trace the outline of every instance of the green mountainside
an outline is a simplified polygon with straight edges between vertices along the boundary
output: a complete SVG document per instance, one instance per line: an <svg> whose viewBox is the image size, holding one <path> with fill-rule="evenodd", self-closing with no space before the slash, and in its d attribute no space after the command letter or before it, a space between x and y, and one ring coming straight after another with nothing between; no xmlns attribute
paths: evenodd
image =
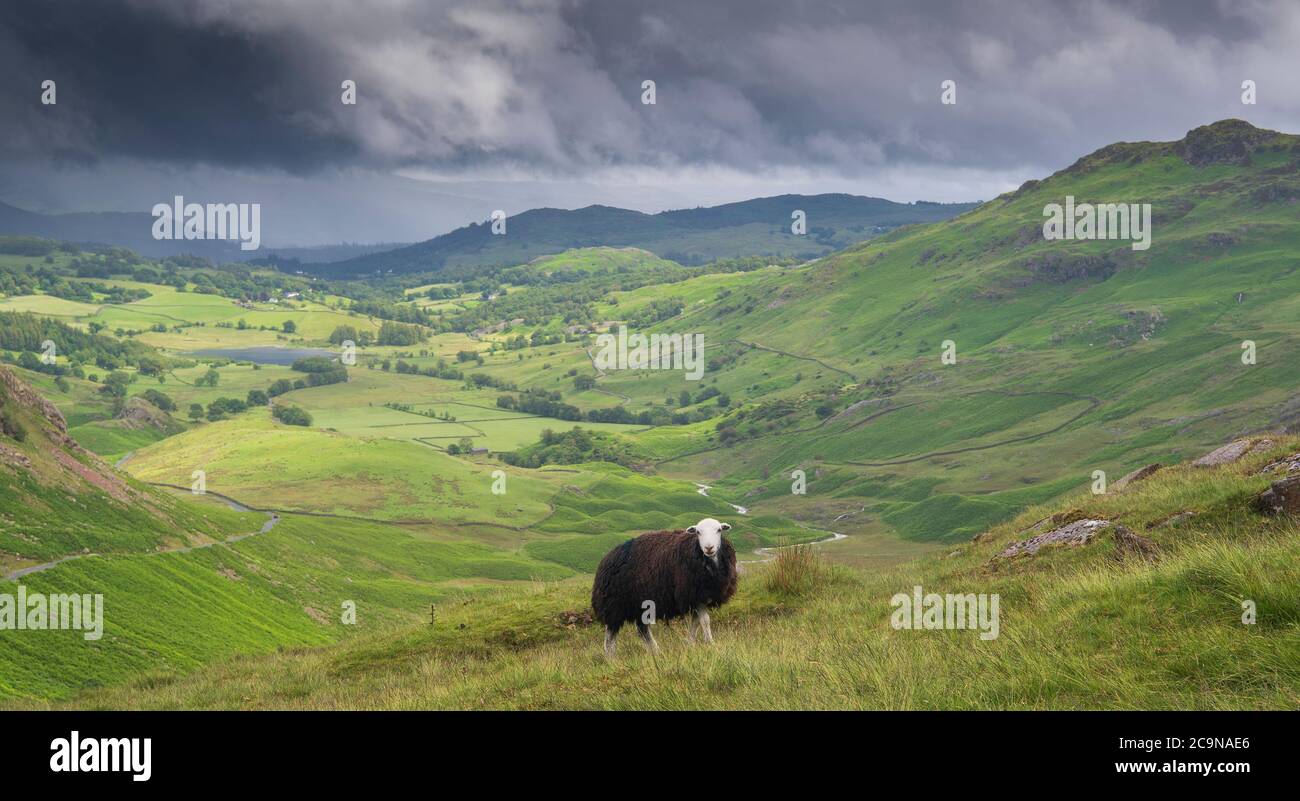
<svg viewBox="0 0 1300 801"><path fill-rule="evenodd" d="M411 261L361 269L418 273L360 282L292 279L268 269L141 261L131 254L12 242L0 262L0 411L0 591L104 592L105 638L89 645L75 632L0 632L0 695L11 703L141 707L882 708L1291 708L1299 701L1296 492L1286 484L1300 467L1300 137L1228 120L1193 130L1179 142L1116 143L979 207L871 206L870 214L926 212L927 220L876 216L879 232L808 202L809 235L789 235L788 197L658 216L598 208L512 219L506 238L478 229L393 252ZM727 520L744 565L740 595L717 615L718 645L690 650L674 634L658 663L625 642L619 661L603 662L587 613L590 573L607 549L642 531L685 526L707 516ZM982 641L971 632L899 632L890 626L890 597L920 584L939 592L1001 594L1002 636ZM1124 240L1045 240L1052 204L1151 204L1150 248ZM600 367L601 333L700 335L705 368L699 381L676 369ZM565 226L578 219L623 233L593 241ZM207 496L174 490L203 470ZM1197 467L1189 461L1233 440L1234 450ZM38 358L45 338L60 339L53 365ZM1258 622L1243 623L1243 603L1257 606ZM817 540L813 550L773 548Z"/></svg>

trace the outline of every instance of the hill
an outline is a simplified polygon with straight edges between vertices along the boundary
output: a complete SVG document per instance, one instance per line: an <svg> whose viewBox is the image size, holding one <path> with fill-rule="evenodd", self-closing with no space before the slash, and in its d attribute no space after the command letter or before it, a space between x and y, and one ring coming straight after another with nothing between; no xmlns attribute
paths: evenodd
<svg viewBox="0 0 1300 801"><path fill-rule="evenodd" d="M574 210L546 208L529 210L507 218L505 235L493 235L490 222L476 223L408 247L313 267L315 273L324 276L361 276L382 273L436 272L453 279L474 275L475 268L510 266L571 249L604 246L640 248L685 265L718 259L754 255L789 255L813 258L900 226L945 219L972 208L974 204L898 203L882 199L841 194L789 195L756 199L706 208L667 211L654 214L596 205ZM791 214L798 209L806 213L807 235L791 234Z"/></svg>
<svg viewBox="0 0 1300 801"><path fill-rule="evenodd" d="M220 509L195 509L118 472L72 439L62 413L7 367L0 366L0 569L4 575L78 555L140 553L210 541L241 531L249 519Z"/></svg>
<svg viewBox="0 0 1300 801"><path fill-rule="evenodd" d="M152 259L185 254L201 256L216 262L260 261L278 266L289 273L305 264L352 258L401 246L397 243L366 245L350 243L309 247L262 247L255 251L242 251L238 242L211 240L157 240L152 237L153 216L145 212L83 212L48 214L33 212L0 202L0 235L41 237L71 243L125 247Z"/></svg>
<svg viewBox="0 0 1300 801"><path fill-rule="evenodd" d="M1300 421L1300 328L1298 310L1300 226L1291 198L1300 197L1300 138L1226 120L1192 132L1180 142L1118 144L949 221L896 231L795 270L757 272L660 323L655 330L705 332L714 369L704 379L731 400L730 412L703 428L666 429L646 438L664 461L660 469L713 478L719 494L741 504L768 500L787 512L801 506L873 519L913 539L956 539L1088 481L1095 469L1116 477L1147 461L1177 461L1233 436L1264 430L1293 430ZM1134 251L1126 241L1050 241L1043 239L1044 208L1069 196L1083 202L1150 203L1154 222L1150 249ZM636 396L636 376L626 372L601 381L604 390ZM799 468L808 473L807 496L791 498L789 474ZM797 371L803 381L779 381ZM956 362L942 358L950 345Z"/></svg>
<svg viewBox="0 0 1300 801"><path fill-rule="evenodd" d="M183 677L164 672L71 699L70 706L160 709L917 709L1287 709L1300 702L1300 532L1295 517L1261 514L1252 501L1262 490L1300 470L1300 438L1257 442L1246 457L1213 467L1175 466L1105 495L1080 494L1060 504L1034 508L954 549L882 574L829 566L807 551L785 551L772 563L748 567L736 598L714 615L715 644L693 647L675 625L657 635L663 652L655 661L634 641L623 643L615 661L601 658L599 629L584 615L590 580L580 579L466 599L440 609L435 622L382 632L326 648L225 661ZM899 598L919 592L998 599L997 611L972 629L918 630L899 626ZM1043 545L1031 554L1006 555L1019 543L1047 538L1087 520L1095 535Z"/></svg>

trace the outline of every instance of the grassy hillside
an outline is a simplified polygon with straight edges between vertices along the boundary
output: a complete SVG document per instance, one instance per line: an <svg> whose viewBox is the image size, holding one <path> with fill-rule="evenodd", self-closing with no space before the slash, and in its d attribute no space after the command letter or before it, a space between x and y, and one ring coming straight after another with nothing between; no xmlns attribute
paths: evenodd
<svg viewBox="0 0 1300 801"><path fill-rule="evenodd" d="M1059 505L1035 507L959 547L885 573L864 573L787 551L775 563L747 566L737 598L714 616L715 645L689 646L678 627L658 633L663 654L655 661L629 636L612 663L601 656L599 630L582 620L590 583L582 578L466 598L440 608L437 621L349 640L338 646L226 661L179 679L170 671L71 699L75 706L114 708L397 708L634 709L939 708L1280 709L1300 704L1300 532L1294 518L1261 516L1249 501L1280 474L1260 470L1284 454L1300 460L1300 439L1289 438L1221 468L1171 467L1118 493L1075 495ZM976 631L895 629L891 598L918 585L937 593L995 593L1000 597L998 637L982 640ZM1082 546L1047 546L1031 557L999 558L1008 545L1040 532L1051 514L1064 521L1084 517L1109 519L1149 539L1151 554L1137 554L1106 533ZM1256 603L1257 620L1243 624L1243 600Z"/></svg>
<svg viewBox="0 0 1300 801"><path fill-rule="evenodd" d="M1300 231L1290 198L1300 191L1300 138L1229 121L1195 131L1181 142L1118 144L950 221L896 231L794 271L760 275L660 326L660 330L703 331L721 368L705 377L732 400L733 413L693 437L666 430L646 438L666 461L663 471L712 476L722 496L789 504L790 470L809 472L808 494L843 512L840 497L911 538L958 539L1024 505L1085 483L1098 468L1114 478L1142 462L1183 458L1240 433L1294 426L1300 421L1297 307L1296 288ZM1045 241L1041 233L1044 206L1071 195L1079 201L1151 203L1154 241L1147 251L1132 251L1127 242ZM601 383L608 390L630 394L634 374ZM1242 364L1242 342L1255 342L1257 364ZM798 371L804 381L779 390L779 376ZM945 340L955 346L956 364L941 362ZM834 412L824 420L812 413L820 403ZM739 436L720 438L717 427L732 427Z"/></svg>
<svg viewBox="0 0 1300 801"><path fill-rule="evenodd" d="M247 530L258 516L243 515L217 508L196 508L178 502L118 472L70 438L63 414L7 368L0 369L0 574L78 554L139 553L207 542Z"/></svg>

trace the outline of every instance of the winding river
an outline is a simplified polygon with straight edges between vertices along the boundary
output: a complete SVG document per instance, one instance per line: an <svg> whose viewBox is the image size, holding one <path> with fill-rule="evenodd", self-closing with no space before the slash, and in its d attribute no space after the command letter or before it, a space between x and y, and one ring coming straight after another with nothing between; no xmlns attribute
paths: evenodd
<svg viewBox="0 0 1300 801"><path fill-rule="evenodd" d="M828 531L826 537L807 543L799 543L795 545L763 547L755 549L753 553L762 558L746 560L737 560L741 564L749 564L765 562L775 557L775 552L783 548L796 547L796 545L820 545L846 539L848 535L838 532ZM698 482L693 482L697 488L697 493L709 498L708 490L712 487ZM727 503L741 515L746 515L749 511L748 507Z"/></svg>

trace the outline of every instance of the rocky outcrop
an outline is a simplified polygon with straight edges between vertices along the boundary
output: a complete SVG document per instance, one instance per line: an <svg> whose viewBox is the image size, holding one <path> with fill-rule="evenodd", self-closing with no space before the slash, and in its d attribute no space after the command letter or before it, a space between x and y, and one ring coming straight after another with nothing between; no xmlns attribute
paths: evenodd
<svg viewBox="0 0 1300 801"><path fill-rule="evenodd" d="M1137 469L1133 471L1114 482L1111 486L1111 491L1121 491L1126 487L1132 484L1144 480L1163 468L1163 464L1159 463L1153 463Z"/></svg>
<svg viewBox="0 0 1300 801"><path fill-rule="evenodd" d="M139 396L135 396L129 399L115 419L121 421L124 427L134 429L153 428L166 431L171 429L174 425L174 421L166 412Z"/></svg>
<svg viewBox="0 0 1300 801"><path fill-rule="evenodd" d="M1290 515L1300 515L1300 474L1273 482L1269 488L1258 495L1253 502L1254 509L1262 514L1271 515L1285 514Z"/></svg>
<svg viewBox="0 0 1300 801"><path fill-rule="evenodd" d="M0 396L7 396L21 406L27 407L39 414L60 434L67 435L67 426L65 418L56 406L39 394L7 368L0 365Z"/></svg>
<svg viewBox="0 0 1300 801"><path fill-rule="evenodd" d="M1285 475L1289 475L1293 473L1300 473L1300 452L1297 452L1267 465L1261 470L1261 474L1275 474L1280 473Z"/></svg>
<svg viewBox="0 0 1300 801"><path fill-rule="evenodd" d="M1105 519L1085 518L1067 523L1051 530L1012 544L999 553L995 558L1002 559L1036 555L1042 548L1049 546L1079 547L1089 544L1105 533L1115 541L1117 555L1121 557L1138 556L1148 559L1156 554L1158 547L1153 541L1135 534L1125 526Z"/></svg>
<svg viewBox="0 0 1300 801"><path fill-rule="evenodd" d="M1247 455L1273 447L1275 443L1271 438L1244 438L1236 440L1213 451L1195 460L1192 465L1200 468L1220 466L1233 463L1238 461Z"/></svg>
<svg viewBox="0 0 1300 801"><path fill-rule="evenodd" d="M1175 153L1192 166L1201 167L1218 164L1247 165L1251 160L1251 154L1259 143L1273 139L1277 136L1276 132L1258 128L1243 120L1227 119L1208 125L1199 127L1188 132L1184 139L1175 144Z"/></svg>
<svg viewBox="0 0 1300 801"><path fill-rule="evenodd" d="M1109 255L1097 255L1081 254L1058 250L1054 250L1036 254L1021 260L1019 266L1029 273L1028 277L1012 281L1013 286L1021 286L1036 283L1048 283L1059 284L1087 280L1106 280L1120 268L1118 262Z"/></svg>

